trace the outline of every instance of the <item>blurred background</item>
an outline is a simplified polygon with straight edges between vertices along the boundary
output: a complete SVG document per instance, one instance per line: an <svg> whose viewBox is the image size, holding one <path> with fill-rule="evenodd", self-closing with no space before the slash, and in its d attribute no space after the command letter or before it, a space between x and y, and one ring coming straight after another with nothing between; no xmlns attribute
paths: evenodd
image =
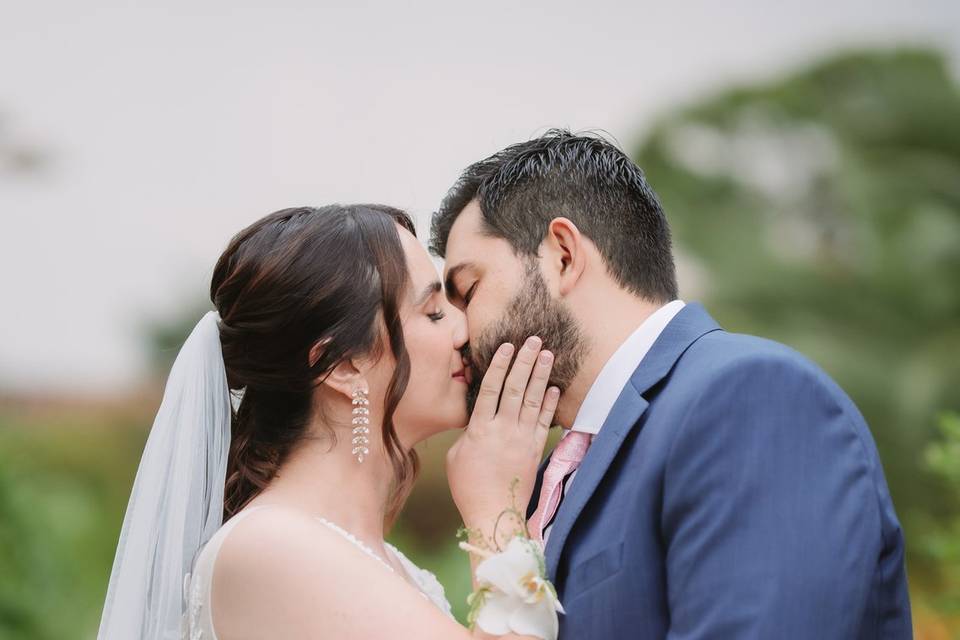
<svg viewBox="0 0 960 640"><path fill-rule="evenodd" d="M457 3L275 2L62 2L4 3L0 15L0 640L94 638L126 500L169 366L183 338L203 313L212 265L234 232L270 211L292 205L381 200L414 213L425 239L430 214L465 164L555 126L605 131L638 161L663 201L674 229L683 298L702 301L728 330L775 338L806 353L836 378L864 412L877 441L908 545L908 570L918 639L960 638L960 7L955 1L797 3L775 8L759 0L725 2ZM419 563L437 573L461 617L469 582L467 558L454 545L458 519L447 491L442 462L449 435L424 444L425 472L392 539Z"/></svg>

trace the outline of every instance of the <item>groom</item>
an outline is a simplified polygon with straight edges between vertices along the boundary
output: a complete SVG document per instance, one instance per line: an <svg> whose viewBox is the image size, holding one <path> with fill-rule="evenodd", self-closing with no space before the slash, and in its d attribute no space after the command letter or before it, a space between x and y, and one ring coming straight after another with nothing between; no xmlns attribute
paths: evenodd
<svg viewBox="0 0 960 640"><path fill-rule="evenodd" d="M564 390L555 420L568 430L540 472L528 514L531 534L545 541L548 573L568 614L561 617L561 637L569 640L656 639L797 639L812 640L899 639L912 637L902 534L871 433L854 404L826 374L794 350L768 340L725 332L700 305L679 301L668 224L657 198L638 167L618 149L602 139L553 130L540 138L517 144L468 167L443 202L432 223L431 251L444 258L448 297L467 314L477 384L501 341L520 345L528 335L538 335L556 356L552 382Z"/></svg>

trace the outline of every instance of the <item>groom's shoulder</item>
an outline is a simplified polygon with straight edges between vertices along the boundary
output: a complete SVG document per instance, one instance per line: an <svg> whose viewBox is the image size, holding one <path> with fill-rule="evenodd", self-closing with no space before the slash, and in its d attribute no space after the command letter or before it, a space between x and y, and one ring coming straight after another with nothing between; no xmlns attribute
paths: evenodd
<svg viewBox="0 0 960 640"><path fill-rule="evenodd" d="M755 379L758 384L774 384L778 379L803 377L835 390L835 385L828 375L811 359L791 347L773 340L751 335L734 333L721 330L708 333L691 345L677 363L677 370L695 376L701 384L716 380L730 380L743 377Z"/></svg>
<svg viewBox="0 0 960 640"><path fill-rule="evenodd" d="M679 392L673 399L675 404L684 408L688 417L695 421L705 417L709 423L718 415L725 415L750 422L745 416L780 416L779 423L782 427L798 421L817 421L824 424L833 419L845 430L851 428L864 439L869 439L868 429L862 415L846 392L817 364L797 350L776 341L751 335L729 333L721 330L703 336L689 347L677 363L665 390L672 386ZM725 430L728 435L749 436L750 429Z"/></svg>

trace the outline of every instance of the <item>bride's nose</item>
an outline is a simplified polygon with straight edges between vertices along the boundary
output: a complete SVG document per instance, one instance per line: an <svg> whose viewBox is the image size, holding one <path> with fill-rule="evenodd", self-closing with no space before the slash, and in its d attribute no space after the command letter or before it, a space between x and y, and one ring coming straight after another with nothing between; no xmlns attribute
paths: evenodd
<svg viewBox="0 0 960 640"><path fill-rule="evenodd" d="M453 322L453 348L459 351L467 344L469 337L468 328L465 314L459 309L450 304L449 314Z"/></svg>

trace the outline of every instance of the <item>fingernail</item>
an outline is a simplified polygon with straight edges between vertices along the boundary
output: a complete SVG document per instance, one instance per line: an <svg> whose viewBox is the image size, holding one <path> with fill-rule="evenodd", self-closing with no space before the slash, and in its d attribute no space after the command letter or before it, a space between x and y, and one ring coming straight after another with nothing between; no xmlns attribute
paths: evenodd
<svg viewBox="0 0 960 640"><path fill-rule="evenodd" d="M527 339L526 344L527 347L533 349L539 347L542 342L540 338L536 336L532 336Z"/></svg>
<svg viewBox="0 0 960 640"><path fill-rule="evenodd" d="M509 343L504 343L499 349L499 353L504 356L508 356L512 354L514 349L513 345Z"/></svg>
<svg viewBox="0 0 960 640"><path fill-rule="evenodd" d="M560 391L559 388L555 387L551 387L548 391L548 395L550 399L554 399L556 398L560 395Z"/></svg>
<svg viewBox="0 0 960 640"><path fill-rule="evenodd" d="M553 356L551 352L547 351L543 351L539 356L539 360L541 364L549 364L552 360Z"/></svg>

